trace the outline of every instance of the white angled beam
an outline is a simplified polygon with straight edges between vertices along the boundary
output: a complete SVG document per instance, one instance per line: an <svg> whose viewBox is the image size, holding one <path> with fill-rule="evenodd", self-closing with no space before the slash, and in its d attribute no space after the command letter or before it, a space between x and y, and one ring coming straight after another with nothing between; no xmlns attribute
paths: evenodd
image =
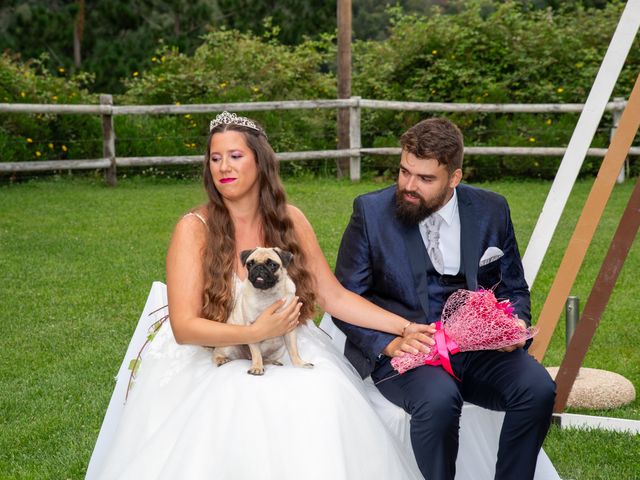
<svg viewBox="0 0 640 480"><path fill-rule="evenodd" d="M629 0L626 5L581 114L531 237L523 258L523 263L526 281L531 288L534 282L577 177L604 111L640 25L640 0Z"/></svg>

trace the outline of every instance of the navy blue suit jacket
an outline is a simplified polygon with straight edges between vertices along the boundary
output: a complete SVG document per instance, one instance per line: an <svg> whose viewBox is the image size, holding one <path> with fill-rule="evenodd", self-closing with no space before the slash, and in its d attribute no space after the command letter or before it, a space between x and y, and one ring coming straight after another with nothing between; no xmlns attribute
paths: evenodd
<svg viewBox="0 0 640 480"><path fill-rule="evenodd" d="M396 185L355 198L351 219L343 235L336 265L336 276L343 286L385 309L414 322L426 323L428 318L427 255L418 226L407 227L397 220L394 209ZM468 289L474 290L479 287L490 288L496 285L495 294L497 298L510 300L520 318L530 324L530 299L507 202L498 194L460 183L457 190L461 229L461 265L465 275ZM352 325L334 318L334 322L347 336L345 354L363 378L370 374L383 350L396 336L382 332ZM488 247L497 247L505 253L500 259L479 268L479 261Z"/></svg>

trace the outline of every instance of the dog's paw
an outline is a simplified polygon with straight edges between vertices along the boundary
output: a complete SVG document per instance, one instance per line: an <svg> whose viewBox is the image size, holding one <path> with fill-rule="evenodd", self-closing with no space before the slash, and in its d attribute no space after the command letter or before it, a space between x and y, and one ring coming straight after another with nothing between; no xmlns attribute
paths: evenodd
<svg viewBox="0 0 640 480"><path fill-rule="evenodd" d="M314 367L314 366L312 363L300 361L300 362L295 363L294 365L299 368L306 368L310 369Z"/></svg>
<svg viewBox="0 0 640 480"><path fill-rule="evenodd" d="M218 366L221 366L229 362L231 360L227 357L221 356L217 356L213 358L214 363Z"/></svg>
<svg viewBox="0 0 640 480"><path fill-rule="evenodd" d="M253 375L260 376L264 374L264 368L262 367L252 367L246 372L249 374Z"/></svg>

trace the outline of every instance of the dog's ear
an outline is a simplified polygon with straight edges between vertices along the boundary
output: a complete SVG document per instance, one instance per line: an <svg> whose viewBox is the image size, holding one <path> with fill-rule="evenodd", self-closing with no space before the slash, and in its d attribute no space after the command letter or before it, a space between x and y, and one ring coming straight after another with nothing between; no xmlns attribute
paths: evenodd
<svg viewBox="0 0 640 480"><path fill-rule="evenodd" d="M251 249L249 250L245 250L240 253L240 257L242 265L244 267L248 258L256 249Z"/></svg>
<svg viewBox="0 0 640 480"><path fill-rule="evenodd" d="M293 257L293 254L289 252L276 247L274 250L278 255L280 258L282 262L282 267L287 268L291 261Z"/></svg>

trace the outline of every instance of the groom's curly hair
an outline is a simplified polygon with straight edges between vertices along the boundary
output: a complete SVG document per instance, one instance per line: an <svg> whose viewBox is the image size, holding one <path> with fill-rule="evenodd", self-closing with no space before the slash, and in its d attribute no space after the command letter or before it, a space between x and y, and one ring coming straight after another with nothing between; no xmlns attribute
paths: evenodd
<svg viewBox="0 0 640 480"><path fill-rule="evenodd" d="M403 149L421 159L435 159L440 164L445 164L450 175L457 169L462 169L464 147L463 136L459 128L446 118L438 117L424 120L410 128L400 137L400 144Z"/></svg>
<svg viewBox="0 0 640 480"><path fill-rule="evenodd" d="M311 319L315 311L315 298L312 277L306 269L306 258L295 232L293 223L287 212L287 197L279 175L279 165L274 151L268 142L263 130L234 124L221 124L211 130L208 138L203 165L204 184L209 200L206 205L207 217L207 237L204 255L204 280L203 317L225 323L234 306L234 281L233 276L237 256L234 224L220 194L215 186L209 166L211 141L214 134L230 130L242 133L248 146L254 154L257 166L260 192L259 209L262 220L263 247L278 247L293 254L292 260L286 270L296 286L296 294L302 303L300 315L301 320Z"/></svg>

